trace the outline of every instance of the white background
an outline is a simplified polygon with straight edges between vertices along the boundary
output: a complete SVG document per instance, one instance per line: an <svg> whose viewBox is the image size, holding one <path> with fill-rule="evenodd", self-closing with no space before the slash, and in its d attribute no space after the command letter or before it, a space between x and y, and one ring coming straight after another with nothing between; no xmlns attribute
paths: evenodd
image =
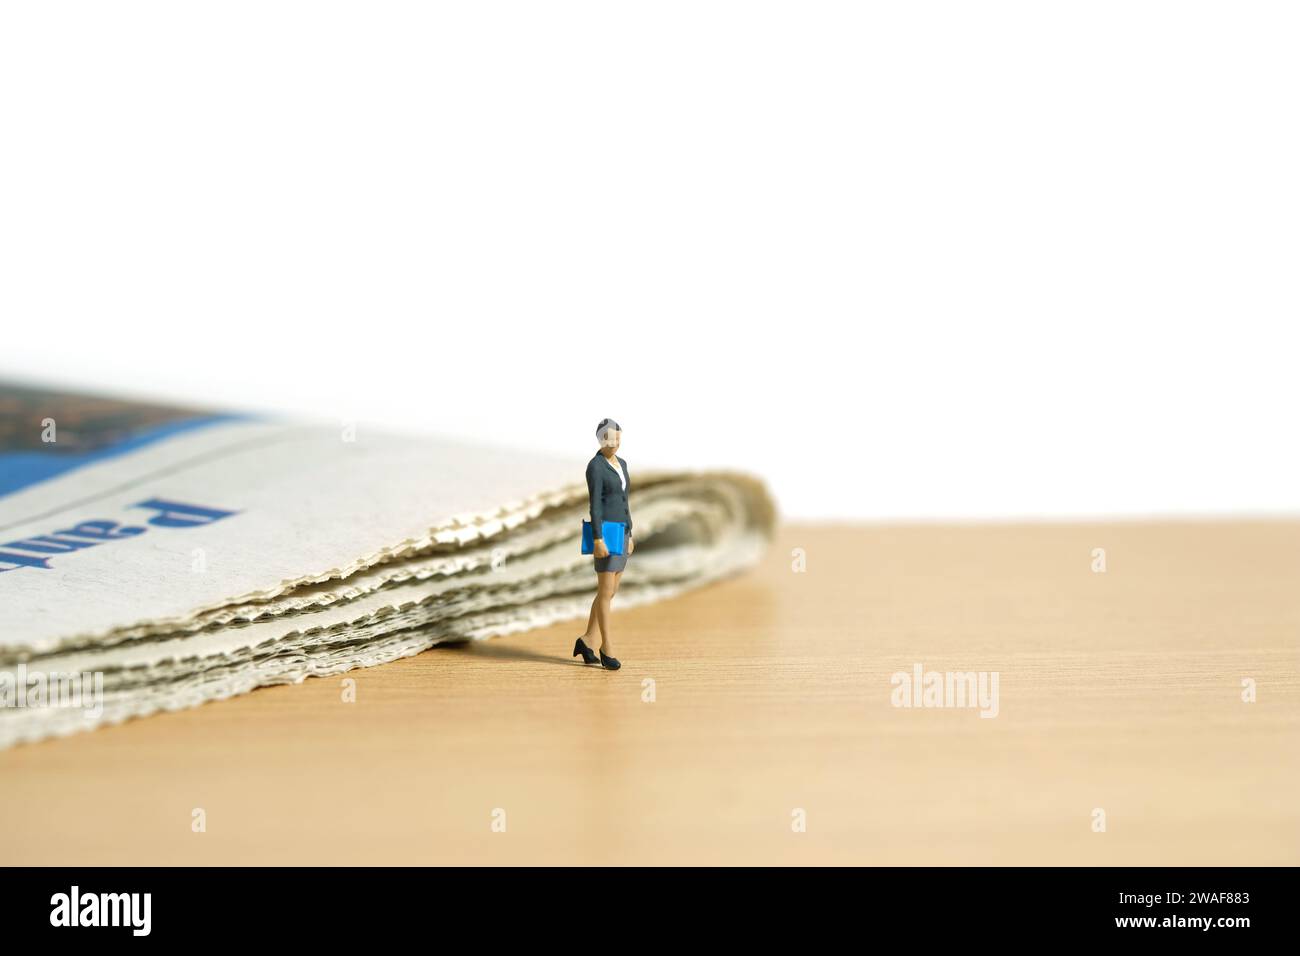
<svg viewBox="0 0 1300 956"><path fill-rule="evenodd" d="M1242 3L283 3L5 3L0 24L0 377L472 436L589 458L600 417L621 420L630 464L733 464L766 476L788 517L979 517L1300 511L1296 326L1300 302L1300 27L1296 4Z"/></svg>

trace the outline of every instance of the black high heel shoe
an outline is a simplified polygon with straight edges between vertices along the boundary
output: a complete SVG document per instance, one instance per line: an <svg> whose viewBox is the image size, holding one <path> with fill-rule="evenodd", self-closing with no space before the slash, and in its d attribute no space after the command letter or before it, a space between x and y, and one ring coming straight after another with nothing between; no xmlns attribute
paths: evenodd
<svg viewBox="0 0 1300 956"><path fill-rule="evenodd" d="M595 664L599 662L596 653L590 648L585 643L580 636L575 643L573 654L574 657L581 655L585 664Z"/></svg>
<svg viewBox="0 0 1300 956"><path fill-rule="evenodd" d="M615 658L605 656L601 651L600 658L600 663L605 669L616 670L621 667L621 663Z"/></svg>

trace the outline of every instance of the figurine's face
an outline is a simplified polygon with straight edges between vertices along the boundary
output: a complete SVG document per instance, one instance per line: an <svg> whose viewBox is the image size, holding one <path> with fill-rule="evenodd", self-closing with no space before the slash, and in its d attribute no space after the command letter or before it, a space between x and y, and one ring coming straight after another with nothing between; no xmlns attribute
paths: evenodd
<svg viewBox="0 0 1300 956"><path fill-rule="evenodd" d="M614 429L608 429L605 434L601 444L603 449L612 449L615 453L619 449L621 442L621 431Z"/></svg>

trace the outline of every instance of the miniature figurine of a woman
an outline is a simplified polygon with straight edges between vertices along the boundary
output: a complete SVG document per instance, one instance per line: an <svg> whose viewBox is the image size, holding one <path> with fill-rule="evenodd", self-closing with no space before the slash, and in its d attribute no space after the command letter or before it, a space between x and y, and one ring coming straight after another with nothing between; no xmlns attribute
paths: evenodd
<svg viewBox="0 0 1300 956"><path fill-rule="evenodd" d="M586 481L589 490L594 562L598 585L585 632L576 642L572 656L582 656L586 664L597 663L598 658L586 642L595 640L598 631L601 639L599 661L604 668L615 670L622 666L612 655L611 618L610 603L617 591L628 557L633 553L632 523L628 502L629 475L626 462L615 455L621 444L621 429L617 422L606 417L597 427L596 435L601 447L586 467ZM624 549L622 554L611 554L603 538L603 525L606 521L624 523Z"/></svg>

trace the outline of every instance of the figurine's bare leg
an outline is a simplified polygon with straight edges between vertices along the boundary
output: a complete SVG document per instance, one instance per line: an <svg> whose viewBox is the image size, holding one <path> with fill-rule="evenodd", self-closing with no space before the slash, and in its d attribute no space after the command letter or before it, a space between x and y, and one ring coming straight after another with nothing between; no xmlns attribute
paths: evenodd
<svg viewBox="0 0 1300 956"><path fill-rule="evenodd" d="M617 586L617 572L597 572L598 590L594 604L596 616L602 638L600 646L600 652L607 657L612 657L612 639L610 601Z"/></svg>
<svg viewBox="0 0 1300 956"><path fill-rule="evenodd" d="M613 593L610 597L616 596L621 582L621 578L624 572L620 571L614 573L614 584Z"/></svg>
<svg viewBox="0 0 1300 956"><path fill-rule="evenodd" d="M593 599L585 632L581 636L584 641L589 645L596 643L599 636L597 617L597 607L599 599L599 591Z"/></svg>

